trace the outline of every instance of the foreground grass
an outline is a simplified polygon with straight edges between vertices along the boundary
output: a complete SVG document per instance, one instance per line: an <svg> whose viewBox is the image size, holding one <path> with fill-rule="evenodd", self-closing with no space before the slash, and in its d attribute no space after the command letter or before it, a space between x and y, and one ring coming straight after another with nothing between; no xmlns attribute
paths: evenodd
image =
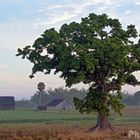
<svg viewBox="0 0 140 140"><path fill-rule="evenodd" d="M130 130L136 131L136 132L140 133L140 108L134 108L128 108L123 111L123 116L119 116L114 113L113 112L110 118L111 122L116 126L114 131L113 132L109 131L104 132L88 133L88 129L96 123L96 114L88 115L86 114L82 115L77 111L40 111L28 109L17 109L14 111L0 111L0 140L129 140L128 135ZM134 137L131 139L135 140Z"/></svg>
<svg viewBox="0 0 140 140"><path fill-rule="evenodd" d="M29 126L31 125L25 126L17 126L15 125L11 127L12 126L0 126L0 140L128 140L128 139L132 140L138 140L138 138L136 139L135 138L133 135L131 139L129 137L129 131L132 130L136 131L136 132L140 133L140 129L139 125L129 125L117 126L114 132L110 131L101 132L97 131L93 133L90 133L87 131L90 126L86 126L78 125L67 126L51 125L43 125L39 124L41 125Z"/></svg>

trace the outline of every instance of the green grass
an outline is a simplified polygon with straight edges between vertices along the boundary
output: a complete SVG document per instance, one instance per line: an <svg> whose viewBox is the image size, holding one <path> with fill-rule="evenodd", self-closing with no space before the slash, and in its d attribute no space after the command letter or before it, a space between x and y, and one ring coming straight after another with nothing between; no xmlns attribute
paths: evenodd
<svg viewBox="0 0 140 140"><path fill-rule="evenodd" d="M96 122L96 115L90 115L86 114L82 115L77 111L40 111L28 109L15 109L17 110L10 111L6 110L0 111L0 124L63 124L67 125L72 124L72 125L77 124L95 124ZM115 124L121 124L136 123L140 123L140 116L124 116L112 115L110 118L111 122Z"/></svg>
<svg viewBox="0 0 140 140"><path fill-rule="evenodd" d="M91 115L86 115L88 114L81 115L79 112L75 111L70 112L68 111L41 111L26 109L17 109L14 111L7 111L9 110L0 111L0 123L39 123L52 124L56 123L61 124L66 124L85 123L89 123L94 121L95 120L95 116Z"/></svg>

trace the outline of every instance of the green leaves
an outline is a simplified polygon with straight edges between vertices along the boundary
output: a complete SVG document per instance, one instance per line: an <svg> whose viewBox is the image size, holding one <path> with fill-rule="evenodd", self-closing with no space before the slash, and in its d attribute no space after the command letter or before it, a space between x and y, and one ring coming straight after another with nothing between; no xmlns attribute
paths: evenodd
<svg viewBox="0 0 140 140"><path fill-rule="evenodd" d="M103 116L109 116L110 109L114 109L113 110L121 115L121 110L125 107L123 103L121 103L122 97L122 92L118 91L113 94L111 93L104 94L99 91L101 90L95 89L90 88L88 92L86 97L83 99L85 100L81 100L77 98L74 98L74 103L76 107L77 110L78 108L80 112L83 113L85 112L88 113L96 112Z"/></svg>
<svg viewBox="0 0 140 140"><path fill-rule="evenodd" d="M127 26L127 31L126 32L129 38L130 37L136 38L138 33L137 32L136 28L135 30L135 25L134 25L130 24L132 25Z"/></svg>
<svg viewBox="0 0 140 140"><path fill-rule="evenodd" d="M112 107L110 108L112 109L116 112L120 114L121 116L121 110L126 106L121 102L123 93L120 91L118 91L114 94L116 95L109 94L108 106Z"/></svg>
<svg viewBox="0 0 140 140"><path fill-rule="evenodd" d="M126 83L134 86L139 84L139 83L135 76L131 74L131 75L128 76L126 80Z"/></svg>

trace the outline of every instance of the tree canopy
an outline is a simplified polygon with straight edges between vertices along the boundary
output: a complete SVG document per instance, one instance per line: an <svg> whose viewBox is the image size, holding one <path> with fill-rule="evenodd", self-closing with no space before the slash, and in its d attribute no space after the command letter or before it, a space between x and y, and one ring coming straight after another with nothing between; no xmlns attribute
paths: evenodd
<svg viewBox="0 0 140 140"><path fill-rule="evenodd" d="M38 90L41 92L45 90L45 84L43 82L39 82L37 86Z"/></svg>
<svg viewBox="0 0 140 140"><path fill-rule="evenodd" d="M97 112L102 116L108 116L110 108L114 109L116 112L120 112L123 106L121 102L121 86L125 84L134 86L140 84L133 72L140 70L140 41L138 38L138 33L134 25L128 25L126 29L123 29L121 24L118 19L109 18L106 14L98 15L91 13L88 17L82 18L80 23L72 22L69 24L63 24L58 32L54 28L48 29L36 40L32 46L27 46L22 49L18 49L17 57L21 55L23 59L25 58L29 60L33 64L32 73L30 77L32 78L36 73L40 71L45 74L49 74L53 69L55 74L62 72L60 77L64 79L68 87L81 82L85 84L90 84L89 89L86 97L82 100L76 98L74 99L76 107L82 112L86 112L89 113L93 111Z"/></svg>

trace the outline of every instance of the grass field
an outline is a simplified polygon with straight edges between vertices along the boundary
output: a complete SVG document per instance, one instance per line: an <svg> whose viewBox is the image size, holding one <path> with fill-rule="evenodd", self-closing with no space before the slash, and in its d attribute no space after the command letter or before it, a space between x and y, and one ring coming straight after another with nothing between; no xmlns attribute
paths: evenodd
<svg viewBox="0 0 140 140"><path fill-rule="evenodd" d="M85 123L89 123L94 121L96 116L94 115L88 115L86 114L82 115L76 111L44 111L40 111L28 109L17 109L14 111L0 111L0 123L8 123L8 124L12 123L16 123L20 124L24 123L29 124L71 124L80 123L78 124Z"/></svg>
<svg viewBox="0 0 140 140"><path fill-rule="evenodd" d="M32 124L71 124L92 124L96 122L96 114L81 114L77 111L39 111L31 109L15 109L17 110L10 111L6 110L0 111L0 123L6 123L10 124L14 123L23 124L21 123ZM118 115L114 113L113 112L110 118L111 122L117 124L123 124L140 123L140 108L132 107L130 108L126 108L122 113L124 114L121 116Z"/></svg>
<svg viewBox="0 0 140 140"><path fill-rule="evenodd" d="M127 134L129 130L134 130L140 132L140 108L136 107L131 107L124 109L122 117L114 113L113 112L110 118L110 119L113 125L116 126L116 132L107 132L103 134L96 133L92 134L87 133L86 130L93 125L95 125L96 121L96 114L88 115L86 114L82 115L77 111L40 111L28 109L17 109L14 111L0 111L0 140L105 140L119 140L119 139L123 140L128 139Z"/></svg>

